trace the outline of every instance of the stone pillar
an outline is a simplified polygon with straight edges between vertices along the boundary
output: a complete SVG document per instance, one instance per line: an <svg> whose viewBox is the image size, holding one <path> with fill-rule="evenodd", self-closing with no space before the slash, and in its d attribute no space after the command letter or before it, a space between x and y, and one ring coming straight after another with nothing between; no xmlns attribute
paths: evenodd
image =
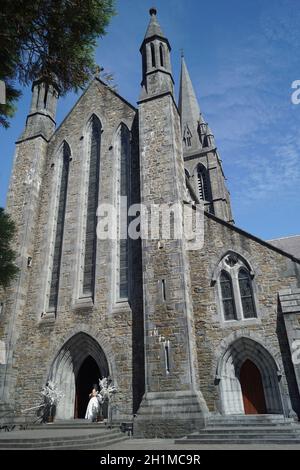
<svg viewBox="0 0 300 470"><path fill-rule="evenodd" d="M206 404L200 392L196 351L196 346L190 283L190 269L183 239L151 239L151 233L148 238L142 241L143 264L145 347L146 391L135 424L135 435L148 437L181 436L203 425L204 417L208 412ZM181 205L186 196L184 169L182 153L180 123L178 111L171 93L140 101L139 114L139 121L141 160L141 200L150 213L151 204Z"/></svg>
<svg viewBox="0 0 300 470"><path fill-rule="evenodd" d="M34 247L34 241L38 219L40 192L43 175L45 170L48 142L55 129L55 111L58 94L57 90L51 86L47 87L47 93L44 97L41 105L41 93L45 93L45 84L37 81L33 86L33 93L30 113L27 118L25 129L16 144L16 150L11 179L8 193L6 210L14 221L16 226L16 236L11 245L17 254L17 264L20 270L16 279L9 287L6 292L1 324L1 335L0 340L5 343L6 355L5 364L0 364L0 402L13 404L16 379L17 372L14 367L14 352L21 326L23 310L27 299L27 293L30 280L31 265L35 262L33 257Z"/></svg>

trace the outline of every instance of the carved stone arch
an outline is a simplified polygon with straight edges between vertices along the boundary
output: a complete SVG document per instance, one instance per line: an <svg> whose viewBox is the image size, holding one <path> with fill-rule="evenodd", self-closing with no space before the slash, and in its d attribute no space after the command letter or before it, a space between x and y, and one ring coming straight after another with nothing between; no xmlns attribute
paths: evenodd
<svg viewBox="0 0 300 470"><path fill-rule="evenodd" d="M56 159L61 155L65 144L68 148L71 156L72 154L73 156L72 146L68 138L65 137L57 143L51 153L51 162L55 164L56 163Z"/></svg>
<svg viewBox="0 0 300 470"><path fill-rule="evenodd" d="M217 366L215 383L219 386L219 390L221 405L221 410L223 414L244 414L245 412L243 401L242 384L241 386L240 372L243 365L247 360L254 364L258 369L261 376L266 408L266 413L275 414L283 414L283 403L279 381L281 377L281 372L275 358L262 342L242 334L237 336L228 344L226 348L219 357Z"/></svg>
<svg viewBox="0 0 300 470"><path fill-rule="evenodd" d="M255 276L256 270L248 260L248 257L246 257L238 251L232 249L228 249L219 257L217 263L215 260L213 266L211 269L211 276L210 274L211 284L213 285L215 284L217 280L222 269L223 269L222 262L226 257L230 257L230 256L234 259L236 256L236 259L241 261L248 270L252 278Z"/></svg>
<svg viewBox="0 0 300 470"><path fill-rule="evenodd" d="M81 367L85 360L90 357L94 360L98 367L101 377L106 377L110 376L114 379L112 363L107 354L107 348L98 340L97 336L93 335L84 331L78 331L66 339L60 347L53 360L50 369L47 380L53 380L56 384L58 388L64 395L57 407L56 414L56 418L61 419L72 419L74 415L76 384L76 380Z"/></svg>
<svg viewBox="0 0 300 470"><path fill-rule="evenodd" d="M84 138L89 135L92 122L93 118L95 118L99 121L101 130L101 133L103 133L105 126L105 119L102 115L101 117L97 111L92 111L88 116L88 117L85 121L85 123L83 127L83 136Z"/></svg>
<svg viewBox="0 0 300 470"><path fill-rule="evenodd" d="M206 166L204 162L197 162L194 166L191 172L191 175L196 176L197 176L199 166L200 167L202 168L206 171L204 172L208 172L207 166Z"/></svg>
<svg viewBox="0 0 300 470"><path fill-rule="evenodd" d="M254 341L259 344L266 349L273 358L275 362L277 371L279 376L281 375L283 368L281 358L280 351L273 347L266 338L265 338L257 332L255 332L245 327L242 331L235 331L223 338L219 345L216 349L216 354L215 359L213 364L214 372L216 376L218 375L220 360L223 355L231 344L240 339L245 338Z"/></svg>
<svg viewBox="0 0 300 470"><path fill-rule="evenodd" d="M132 128L132 121L128 119L124 118L122 118L120 122L118 122L116 126L114 128L112 135L113 135L112 140L112 144L114 143L117 135L121 126L124 125L128 130L131 134Z"/></svg>
<svg viewBox="0 0 300 470"><path fill-rule="evenodd" d="M73 337L79 333L84 333L90 336L96 340L99 344L104 352L108 362L111 377L113 378L115 386L117 383L117 369L114 357L114 353L111 344L110 339L105 336L100 330L96 331L94 329L83 323L79 323L70 330L65 334L58 339L54 340L50 347L49 357L51 358L48 363L47 370L45 373L44 379L45 383L49 377L49 372L54 359L52 359L56 357L58 351L60 351L65 344Z"/></svg>

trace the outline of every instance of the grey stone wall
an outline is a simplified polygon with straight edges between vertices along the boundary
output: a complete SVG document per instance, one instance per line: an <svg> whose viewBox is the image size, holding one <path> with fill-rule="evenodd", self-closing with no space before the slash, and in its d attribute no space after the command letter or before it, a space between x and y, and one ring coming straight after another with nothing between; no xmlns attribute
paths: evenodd
<svg viewBox="0 0 300 470"><path fill-rule="evenodd" d="M34 222L31 228L32 248L29 254L32 256L32 267L26 271L28 279L28 292L23 289L22 303L18 310L18 323L14 325L18 333L18 340L14 349L13 369L16 380L13 397L21 408L30 407L39 400L39 392L46 381L53 362L63 344L74 334L84 332L96 339L107 356L111 376L119 390L116 400L120 414L130 416L133 409L133 356L132 332L134 328L135 341L142 327L141 268L137 269L134 274L135 289L131 290L131 297L127 303L113 304L111 295L113 274L112 246L110 240L97 240L95 304L83 305L77 303L76 282L76 273L78 266L80 211L82 200L82 179L84 156L84 129L94 112L101 121L103 130L101 142L99 203L105 202L112 203L113 191L116 183L113 179L114 170L113 139L121 120L131 129L137 111L98 80L94 80L53 136L48 146L45 164L39 183L40 191L38 199L39 205L34 208ZM53 222L55 216L53 203L58 153L59 148L65 139L71 149L71 157L62 254L58 303L56 318L47 315L45 300L47 285L47 277L49 262L49 249L51 241ZM25 163L32 154L32 149L27 145L23 154L18 158L22 167L14 169L17 175L13 190L15 199L18 190L16 184L22 188L26 170ZM133 134L133 152L132 163L133 197L138 199L138 148L135 135L137 131L135 126ZM134 374L142 373L143 365L140 356L135 362ZM20 204L18 209L21 217L24 209ZM141 390L134 399L140 401ZM134 249L135 257L138 258L138 249ZM12 285L12 295L16 288ZM7 306L7 315L11 312Z"/></svg>
<svg viewBox="0 0 300 470"><path fill-rule="evenodd" d="M221 402L219 383L216 379L218 364L227 347L237 339L243 337L249 338L264 345L278 363L282 377L279 384L286 402L285 406L290 407L289 400L290 396L294 410L299 413L299 394L296 383L284 326L282 322L282 314L278 308L278 294L281 289L299 285L298 264L289 257L276 252L254 238L207 215L205 221L204 245L201 251L190 251L189 256L191 268L193 304L196 326L198 359L200 380L200 387L209 408L213 412L220 412ZM235 251L248 261L254 272L253 282L258 318L232 322L224 322L220 311L217 284L213 278L215 270L221 259L230 250Z"/></svg>

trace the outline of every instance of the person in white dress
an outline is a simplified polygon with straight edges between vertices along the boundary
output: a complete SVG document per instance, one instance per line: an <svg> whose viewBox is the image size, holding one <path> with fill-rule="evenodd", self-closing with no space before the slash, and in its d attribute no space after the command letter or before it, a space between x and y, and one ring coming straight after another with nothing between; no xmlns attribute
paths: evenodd
<svg viewBox="0 0 300 470"><path fill-rule="evenodd" d="M99 393L99 392L96 385L93 389L92 391L89 395L90 399L87 408L85 416L85 419L92 420L93 422L97 421L97 419L100 413L101 406L102 400L103 402L102 397Z"/></svg>

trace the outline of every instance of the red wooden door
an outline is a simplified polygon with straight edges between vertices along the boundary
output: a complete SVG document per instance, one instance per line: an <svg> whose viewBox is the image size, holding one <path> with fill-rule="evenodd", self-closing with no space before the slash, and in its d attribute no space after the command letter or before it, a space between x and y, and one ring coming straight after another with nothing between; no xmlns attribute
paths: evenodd
<svg viewBox="0 0 300 470"><path fill-rule="evenodd" d="M242 391L245 414L266 414L266 405L264 392L262 380L260 372L256 365L250 360L246 360L242 366L240 372L240 382Z"/></svg>

